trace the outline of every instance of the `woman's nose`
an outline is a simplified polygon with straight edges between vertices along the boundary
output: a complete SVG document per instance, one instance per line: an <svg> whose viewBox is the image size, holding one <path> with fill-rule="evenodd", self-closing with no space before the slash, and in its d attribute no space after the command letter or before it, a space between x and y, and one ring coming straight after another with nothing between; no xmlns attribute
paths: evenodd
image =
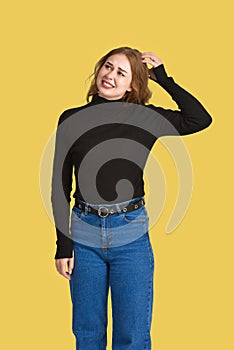
<svg viewBox="0 0 234 350"><path fill-rule="evenodd" d="M108 72L106 75L108 78L113 80L115 76L115 73L112 71Z"/></svg>

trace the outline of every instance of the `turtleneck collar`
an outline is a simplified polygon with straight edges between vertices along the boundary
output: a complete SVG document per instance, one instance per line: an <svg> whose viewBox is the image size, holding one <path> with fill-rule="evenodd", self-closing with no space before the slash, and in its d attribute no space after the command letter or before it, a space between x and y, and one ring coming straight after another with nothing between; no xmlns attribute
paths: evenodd
<svg viewBox="0 0 234 350"><path fill-rule="evenodd" d="M89 104L93 105L96 104L102 103L117 102L123 102L123 98L112 100L110 100L100 96L96 93L96 94L92 96L92 99Z"/></svg>

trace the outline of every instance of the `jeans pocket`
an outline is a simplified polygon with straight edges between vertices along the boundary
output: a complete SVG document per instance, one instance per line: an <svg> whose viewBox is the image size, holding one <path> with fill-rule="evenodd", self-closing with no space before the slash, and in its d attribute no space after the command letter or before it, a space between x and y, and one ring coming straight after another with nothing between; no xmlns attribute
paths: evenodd
<svg viewBox="0 0 234 350"><path fill-rule="evenodd" d="M85 213L81 210L75 207L73 207L71 214L71 222L77 222L81 221L84 214Z"/></svg>
<svg viewBox="0 0 234 350"><path fill-rule="evenodd" d="M123 213L122 216L124 221L128 223L134 224L139 223L143 223L147 221L148 219L148 215L145 207L143 206L139 208L139 209L128 212Z"/></svg>

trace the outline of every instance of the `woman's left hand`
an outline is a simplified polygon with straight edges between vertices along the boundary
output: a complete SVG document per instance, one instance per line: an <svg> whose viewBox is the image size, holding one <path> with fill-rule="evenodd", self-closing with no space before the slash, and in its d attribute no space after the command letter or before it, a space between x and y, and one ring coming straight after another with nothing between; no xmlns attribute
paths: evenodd
<svg viewBox="0 0 234 350"><path fill-rule="evenodd" d="M157 80L157 79L153 71L153 68L154 68L162 64L163 64L162 60L153 53L151 52L146 52L142 53L142 61L143 63L147 63L153 66L152 67L152 68L148 68L148 71L150 76L153 80Z"/></svg>

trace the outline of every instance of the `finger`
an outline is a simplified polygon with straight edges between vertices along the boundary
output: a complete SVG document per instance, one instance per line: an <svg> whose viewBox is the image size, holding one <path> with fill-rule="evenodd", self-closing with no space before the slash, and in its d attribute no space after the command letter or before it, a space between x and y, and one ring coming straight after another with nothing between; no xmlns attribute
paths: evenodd
<svg viewBox="0 0 234 350"><path fill-rule="evenodd" d="M70 277L70 274L65 270L66 271L63 270L59 271L60 274L67 279L70 279L71 275Z"/></svg>
<svg viewBox="0 0 234 350"><path fill-rule="evenodd" d="M152 64L150 65L155 66L155 61L149 60L142 60L143 63Z"/></svg>
<svg viewBox="0 0 234 350"><path fill-rule="evenodd" d="M147 63L156 62L152 59L148 59L150 58L147 59L143 59L142 61L143 63Z"/></svg>
<svg viewBox="0 0 234 350"><path fill-rule="evenodd" d="M162 64L162 60L154 54L150 52L146 52L148 53L144 53L142 56L142 59L146 58L150 59L154 62L158 64Z"/></svg>
<svg viewBox="0 0 234 350"><path fill-rule="evenodd" d="M65 278L70 279L70 274L66 271L66 267L68 259L57 259L56 262L56 266L57 270L59 273L60 274L65 277Z"/></svg>
<svg viewBox="0 0 234 350"><path fill-rule="evenodd" d="M61 275L67 279L71 279L69 278L71 277L69 272L63 269L62 269L60 273Z"/></svg>
<svg viewBox="0 0 234 350"><path fill-rule="evenodd" d="M71 278L70 274L68 272L64 272L66 273L62 274L66 279L70 280Z"/></svg>
<svg viewBox="0 0 234 350"><path fill-rule="evenodd" d="M68 266L68 273L71 274L74 267L74 255L73 257L69 259Z"/></svg>

